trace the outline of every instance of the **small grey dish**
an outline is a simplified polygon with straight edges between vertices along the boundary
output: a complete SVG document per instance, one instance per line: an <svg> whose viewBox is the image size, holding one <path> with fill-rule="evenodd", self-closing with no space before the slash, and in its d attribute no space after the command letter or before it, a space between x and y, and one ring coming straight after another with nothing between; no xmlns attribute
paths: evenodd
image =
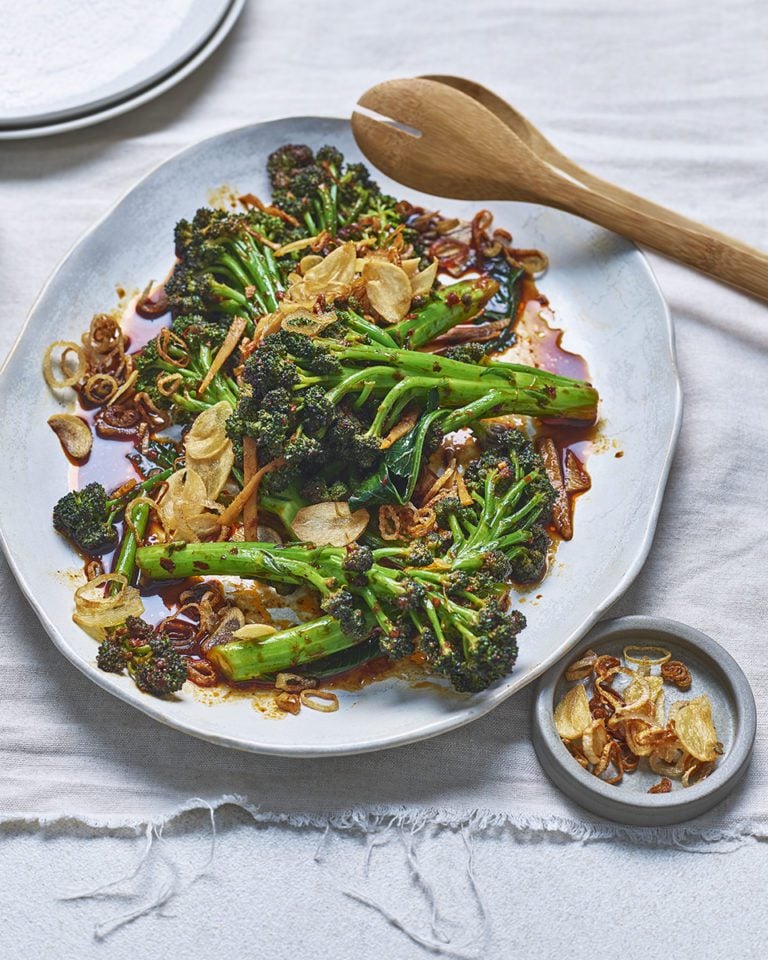
<svg viewBox="0 0 768 960"><path fill-rule="evenodd" d="M700 631L677 621L646 616L631 616L600 622L563 661L546 673L538 683L533 709L533 744L542 767L552 782L573 800L594 814L623 823L641 826L658 826L676 823L699 816L724 799L741 780L749 764L756 733L756 706L750 685L742 670L725 649ZM648 788L659 780L659 776L641 765L635 773L627 774L619 785L607 784L580 766L560 740L554 724L554 708L571 684L564 679L565 669L587 649L620 657L628 645L654 645L664 647L687 665L694 679L691 688L684 692L665 684L666 703L705 694L710 698L717 735L725 751L708 777L686 789L674 780L671 793L648 794Z"/></svg>

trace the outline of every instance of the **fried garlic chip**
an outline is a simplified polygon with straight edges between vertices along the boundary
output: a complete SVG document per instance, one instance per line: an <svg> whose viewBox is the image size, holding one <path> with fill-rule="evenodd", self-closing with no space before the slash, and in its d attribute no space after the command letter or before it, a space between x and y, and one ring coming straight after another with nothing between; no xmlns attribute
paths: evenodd
<svg viewBox="0 0 768 960"><path fill-rule="evenodd" d="M586 690L582 685L578 685L567 692L560 701L555 708L554 715L555 726L560 737L565 740L576 740L582 737L585 731L591 726L592 722Z"/></svg>
<svg viewBox="0 0 768 960"><path fill-rule="evenodd" d="M73 620L95 639L102 641L109 630L124 622L128 616L141 617L144 612L144 606L138 590L128 584L127 578L123 574L106 573L98 576L79 587L74 593L75 605ZM111 588L105 592L105 587Z"/></svg>
<svg viewBox="0 0 768 960"><path fill-rule="evenodd" d="M340 293L351 284L355 276L356 254L354 242L346 242L319 261L315 263L305 271L303 276L289 292L290 300L313 298L320 294Z"/></svg>
<svg viewBox="0 0 768 960"><path fill-rule="evenodd" d="M591 764L602 765L601 761L606 750L610 745L611 739L605 725L605 721L601 717L589 724L582 734L582 744L583 752ZM608 761L606 756L604 770Z"/></svg>
<svg viewBox="0 0 768 960"><path fill-rule="evenodd" d="M232 411L232 407L224 400L208 408L196 417L191 427L185 436L184 443L187 456L196 459L208 459L222 451L228 441L226 433L226 422Z"/></svg>
<svg viewBox="0 0 768 960"><path fill-rule="evenodd" d="M233 410L226 401L221 401L199 414L184 439L187 466L198 475L203 482L207 499L216 500L228 479L234 463L234 453L232 443L226 433L226 422Z"/></svg>
<svg viewBox="0 0 768 960"><path fill-rule="evenodd" d="M438 262L435 258L429 266L411 278L412 296L426 296L431 290L437 275L438 266Z"/></svg>
<svg viewBox="0 0 768 960"><path fill-rule="evenodd" d="M410 307L412 296L411 280L402 268L382 258L374 257L365 260L362 272L362 277L365 284L366 294L371 305L378 315L387 323L392 324L397 323L404 318Z"/></svg>
<svg viewBox="0 0 768 960"><path fill-rule="evenodd" d="M319 545L345 546L355 541L365 529L370 519L368 511L362 508L352 513L347 502L339 501L314 504L300 509L297 513L292 525L293 531L299 539Z"/></svg>
<svg viewBox="0 0 768 960"><path fill-rule="evenodd" d="M712 717L711 705L707 696L703 695L684 703L674 714L674 729L684 750L697 760L704 762L711 762L715 760L718 754L717 743L717 736Z"/></svg>
<svg viewBox="0 0 768 960"><path fill-rule="evenodd" d="M284 301L279 307L279 311L283 317L282 322L282 329L292 333L298 333L311 337L317 336L327 327L337 321L337 316L335 312L329 311L319 314L307 309L305 306Z"/></svg>
<svg viewBox="0 0 768 960"><path fill-rule="evenodd" d="M233 632L233 637L237 639L246 640L262 640L276 633L277 629L272 625L264 623L248 623Z"/></svg>
<svg viewBox="0 0 768 960"><path fill-rule="evenodd" d="M664 700L663 681L660 676L650 675L648 676L636 676L625 689L623 693L625 705L617 709L617 713L645 714L659 726L664 726Z"/></svg>
<svg viewBox="0 0 768 960"><path fill-rule="evenodd" d="M216 537L221 529L216 520L216 513L206 512L219 506L209 500L205 481L193 468L187 467L174 473L168 479L166 489L158 505L158 512L165 531L174 538L192 542Z"/></svg>
<svg viewBox="0 0 768 960"><path fill-rule="evenodd" d="M48 424L57 436L66 454L77 460L85 460L89 455L92 449L93 439L89 425L77 415L65 414L55 414L48 418Z"/></svg>

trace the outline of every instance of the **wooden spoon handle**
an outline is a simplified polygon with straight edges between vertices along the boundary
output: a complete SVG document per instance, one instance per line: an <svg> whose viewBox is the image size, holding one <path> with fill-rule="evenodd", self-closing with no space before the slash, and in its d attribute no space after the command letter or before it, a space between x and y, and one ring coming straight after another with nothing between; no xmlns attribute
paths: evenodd
<svg viewBox="0 0 768 960"><path fill-rule="evenodd" d="M621 234L670 258L684 263L752 295L768 300L768 255L738 240L622 190L612 197L613 186L590 177L592 190L559 178L548 199L549 203Z"/></svg>

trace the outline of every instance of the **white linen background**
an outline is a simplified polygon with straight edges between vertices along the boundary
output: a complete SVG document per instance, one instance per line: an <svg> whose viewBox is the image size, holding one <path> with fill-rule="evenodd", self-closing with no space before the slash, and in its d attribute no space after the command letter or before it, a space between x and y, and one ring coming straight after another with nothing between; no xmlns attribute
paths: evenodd
<svg viewBox="0 0 768 960"><path fill-rule="evenodd" d="M156 957L173 945L183 956L215 951L220 958L257 950L280 957L298 948L325 956L418 957L424 951L372 910L343 896L355 888L406 920L408 928L462 956L509 957L517 947L532 958L592 954L597 925L632 959L647 953L641 937L621 934L647 922L647 908L664 913L665 948L672 956L731 956L738 935L721 932L737 908L742 917L765 890L768 812L764 774L768 745L762 713L768 682L765 654L765 506L768 326L764 306L653 256L652 262L673 314L685 400L684 423L653 550L643 572L610 614L651 613L688 621L727 645L744 666L758 698L758 744L747 783L691 832L625 833L592 821L547 784L529 745L529 694L524 693L468 728L422 744L359 759L299 761L260 758L212 747L161 727L92 685L53 649L2 563L0 765L0 917L5 956L38 957L53 944L59 957ZM443 72L475 77L512 101L567 153L598 174L761 247L768 247L766 212L768 9L758 0L721 3L688 0L432 3L251 2L231 37L201 70L159 101L104 125L57 138L0 145L1 356L8 351L40 286L64 252L135 180L178 149L211 134L257 120L304 114L348 115L358 94L381 78ZM210 815L199 809L168 825L129 889L135 897L62 902L56 898L130 873L142 852L146 822L235 793L257 808L319 815L306 825L269 823L231 805L217 812L217 853L195 885L184 886L208 860ZM766 911L754 911L738 925L741 954L754 957L768 930ZM95 943L93 925L156 901L161 907ZM403 827L386 819L340 817L347 810L400 812ZM323 811L339 814L324 840ZM430 924L432 890L438 912ZM44 516L29 527L47 530Z"/></svg>

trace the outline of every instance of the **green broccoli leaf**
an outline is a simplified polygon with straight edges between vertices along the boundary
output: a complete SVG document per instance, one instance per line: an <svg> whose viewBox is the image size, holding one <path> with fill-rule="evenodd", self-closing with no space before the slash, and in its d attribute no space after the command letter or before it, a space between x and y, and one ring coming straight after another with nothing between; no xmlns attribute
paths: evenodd
<svg viewBox="0 0 768 960"><path fill-rule="evenodd" d="M525 273L524 269L511 266L503 255L486 261L484 267L485 272L499 283L499 290L489 302L481 318L482 321L509 319L508 325L493 342L493 349L497 351L513 345L516 338L514 328L522 291L522 279Z"/></svg>
<svg viewBox="0 0 768 960"><path fill-rule="evenodd" d="M179 444L170 439L152 438L148 442L144 452L137 451L127 455L128 459L144 479L148 478L152 472L159 468L174 468L180 456Z"/></svg>
<svg viewBox="0 0 768 960"><path fill-rule="evenodd" d="M405 504L411 499L417 481L427 434L432 424L447 414L445 410L434 409L437 402L437 395L435 391L430 397L426 412L410 432L396 441L386 452L376 472L366 478L364 482L358 486L349 501L350 510L354 511L362 507L390 503Z"/></svg>

